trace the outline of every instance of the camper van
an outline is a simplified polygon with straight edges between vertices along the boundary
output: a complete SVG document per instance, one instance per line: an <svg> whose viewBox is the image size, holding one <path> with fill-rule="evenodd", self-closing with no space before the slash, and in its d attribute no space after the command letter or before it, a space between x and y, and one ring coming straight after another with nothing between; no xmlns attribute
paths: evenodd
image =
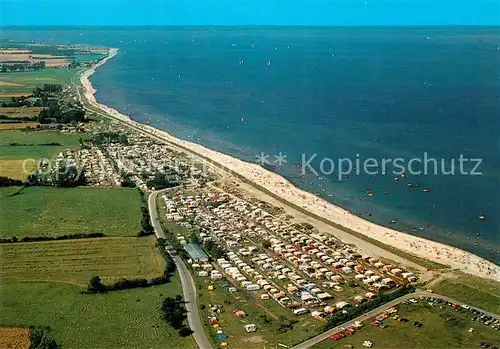
<svg viewBox="0 0 500 349"><path fill-rule="evenodd" d="M306 308L300 308L293 311L293 312L296 316L303 315L309 312L308 311Z"/></svg>

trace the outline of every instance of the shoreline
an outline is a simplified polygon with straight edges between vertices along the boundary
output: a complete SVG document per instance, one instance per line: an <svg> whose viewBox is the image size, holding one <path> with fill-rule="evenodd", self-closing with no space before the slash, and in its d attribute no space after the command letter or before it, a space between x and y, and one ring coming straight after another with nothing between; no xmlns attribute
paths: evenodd
<svg viewBox="0 0 500 349"><path fill-rule="evenodd" d="M439 263L448 265L453 269L484 278L500 281L500 266L492 262L464 250L438 242L415 236L373 223L355 215L346 210L297 187L278 174L271 172L256 164L245 162L241 160L205 147L199 144L176 138L167 132L135 121L115 109L98 102L95 97L96 90L89 79L99 67L118 54L118 49L109 49L108 56L92 67L86 70L80 75L79 79L84 89L84 97L88 103L110 117L119 120L172 144L185 148L201 157L207 158L226 169L236 173L242 177L288 202L312 214L326 220L407 253Z"/></svg>

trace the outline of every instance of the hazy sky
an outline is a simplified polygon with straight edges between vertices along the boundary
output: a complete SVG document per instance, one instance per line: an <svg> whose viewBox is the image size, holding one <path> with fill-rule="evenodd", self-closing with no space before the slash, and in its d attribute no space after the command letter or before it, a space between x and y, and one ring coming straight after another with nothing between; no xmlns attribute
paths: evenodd
<svg viewBox="0 0 500 349"><path fill-rule="evenodd" d="M81 0L0 0L0 25L500 25L500 0L340 0L324 0L320 1L310 0L226 0L222 1L202 0Z"/></svg>

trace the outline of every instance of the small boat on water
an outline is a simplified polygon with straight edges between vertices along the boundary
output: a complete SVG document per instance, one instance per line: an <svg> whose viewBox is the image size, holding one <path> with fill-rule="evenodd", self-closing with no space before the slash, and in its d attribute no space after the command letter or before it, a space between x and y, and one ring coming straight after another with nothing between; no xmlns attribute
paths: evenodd
<svg viewBox="0 0 500 349"><path fill-rule="evenodd" d="M424 188L423 191L424 192L429 193L427 192L431 192L431 189L429 188Z"/></svg>
<svg viewBox="0 0 500 349"><path fill-rule="evenodd" d="M269 68L272 64L273 63L269 60L267 63L267 65Z"/></svg>
<svg viewBox="0 0 500 349"><path fill-rule="evenodd" d="M397 222L397 220L393 219L389 222L392 224L398 223Z"/></svg>
<svg viewBox="0 0 500 349"><path fill-rule="evenodd" d="M389 192L390 191L386 190L385 189L384 194L389 194Z"/></svg>
<svg viewBox="0 0 500 349"><path fill-rule="evenodd" d="M369 213L364 214L368 217L371 217L372 215L372 214L368 212Z"/></svg>
<svg viewBox="0 0 500 349"><path fill-rule="evenodd" d="M481 220L486 220L486 216L482 215L480 215L479 218Z"/></svg>

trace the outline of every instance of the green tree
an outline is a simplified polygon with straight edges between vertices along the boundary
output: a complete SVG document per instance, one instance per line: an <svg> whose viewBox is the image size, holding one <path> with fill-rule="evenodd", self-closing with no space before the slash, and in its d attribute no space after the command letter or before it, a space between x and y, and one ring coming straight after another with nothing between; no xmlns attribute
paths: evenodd
<svg viewBox="0 0 500 349"><path fill-rule="evenodd" d="M91 278L89 282L87 291L90 293L102 293L106 291L106 287L105 286L102 282L100 277L99 276L95 276Z"/></svg>

